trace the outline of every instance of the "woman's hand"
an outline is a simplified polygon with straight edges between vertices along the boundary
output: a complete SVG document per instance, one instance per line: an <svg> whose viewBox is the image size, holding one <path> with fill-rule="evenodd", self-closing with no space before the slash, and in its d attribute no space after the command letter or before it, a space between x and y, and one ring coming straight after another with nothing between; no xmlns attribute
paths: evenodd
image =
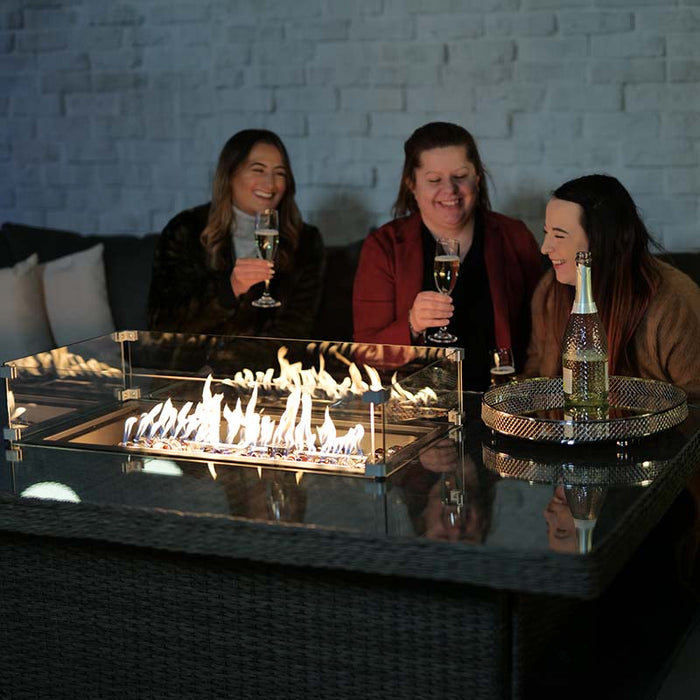
<svg viewBox="0 0 700 700"><path fill-rule="evenodd" d="M419 334L423 332L428 328L440 327L448 325L453 313L454 308L452 300L450 296L441 294L433 291L423 291L416 296L409 314L409 321L412 329L415 333Z"/></svg>
<svg viewBox="0 0 700 700"><path fill-rule="evenodd" d="M274 267L272 263L268 261L256 258L238 258L230 275L230 282L234 293L237 298L244 294L254 285L260 282L271 279L274 274Z"/></svg>

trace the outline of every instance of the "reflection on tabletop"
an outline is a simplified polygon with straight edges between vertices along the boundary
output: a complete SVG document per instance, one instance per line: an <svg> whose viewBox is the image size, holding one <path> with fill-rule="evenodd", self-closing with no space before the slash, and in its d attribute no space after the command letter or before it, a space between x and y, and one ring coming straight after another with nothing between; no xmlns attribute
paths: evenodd
<svg viewBox="0 0 700 700"><path fill-rule="evenodd" d="M592 550L592 536L607 490L605 486L587 485L569 485L559 484L554 488L552 497L543 512L546 523L549 546L553 551L586 553Z"/></svg>
<svg viewBox="0 0 700 700"><path fill-rule="evenodd" d="M120 453L54 449L30 445L22 446L22 460L8 465L0 481L0 490L18 498L27 488L40 483L63 484L83 503L123 506L136 509L159 508L190 514L207 514L399 538L424 538L463 546L527 552L565 551L577 554L597 548L654 481L669 472L671 460L696 432L698 424L689 425L687 434L677 429L654 439L654 445L632 444L622 453L616 448L610 463L604 449L575 449L499 441L475 417L421 451L419 455L385 480L238 465L184 459L173 454L167 460ZM43 496L57 498L55 488ZM467 408L476 414L474 401ZM26 495L42 497L33 490ZM638 454L649 459L638 462Z"/></svg>
<svg viewBox="0 0 700 700"><path fill-rule="evenodd" d="M473 458L463 451L462 443L446 437L421 452L418 460L425 473L440 474L424 495L424 506L414 519L416 533L430 539L471 543L484 543L491 521L491 512L495 491L491 475L479 468ZM414 490L414 497L419 494Z"/></svg>

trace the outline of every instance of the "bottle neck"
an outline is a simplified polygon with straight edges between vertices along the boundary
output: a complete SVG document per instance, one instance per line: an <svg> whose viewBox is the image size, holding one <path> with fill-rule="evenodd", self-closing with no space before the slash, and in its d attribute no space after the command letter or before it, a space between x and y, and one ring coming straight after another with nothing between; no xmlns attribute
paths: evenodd
<svg viewBox="0 0 700 700"><path fill-rule="evenodd" d="M572 309L572 313L583 314L588 314L597 313L597 308L592 293L591 270L587 265L581 264L577 264L577 274L575 298Z"/></svg>

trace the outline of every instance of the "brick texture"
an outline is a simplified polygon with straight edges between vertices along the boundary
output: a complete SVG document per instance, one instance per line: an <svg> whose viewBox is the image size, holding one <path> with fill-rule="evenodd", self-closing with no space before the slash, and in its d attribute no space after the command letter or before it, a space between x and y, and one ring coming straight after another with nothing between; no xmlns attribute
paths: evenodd
<svg viewBox="0 0 700 700"><path fill-rule="evenodd" d="M539 236L547 193L564 180L588 172L610 172L628 186L658 237L669 250L700 249L700 2L696 0L340 0L144 0L138 3L111 3L104 0L13 0L0 14L0 150L4 176L0 182L0 213L5 220L110 234L159 230L179 209L206 201L218 153L225 140L238 129L259 126L279 132L288 147L299 186L298 199L306 219L318 225L330 245L356 240L389 218L401 168L403 142L415 128L430 120L455 120L474 132L493 180L492 199L497 210L524 219Z"/></svg>

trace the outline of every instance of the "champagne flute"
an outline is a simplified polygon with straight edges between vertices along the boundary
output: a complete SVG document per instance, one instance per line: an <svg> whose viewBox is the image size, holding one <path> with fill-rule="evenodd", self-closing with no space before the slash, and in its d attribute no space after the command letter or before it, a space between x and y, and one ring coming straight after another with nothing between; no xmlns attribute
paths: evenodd
<svg viewBox="0 0 700 700"><path fill-rule="evenodd" d="M495 386L507 383L513 380L515 372L515 368L512 350L508 347L492 349L490 353L490 364L491 386Z"/></svg>
<svg viewBox="0 0 700 700"><path fill-rule="evenodd" d="M275 258L277 251L279 239L279 233L278 212L274 209L265 209L256 214L255 234L258 256L262 259L272 262ZM251 302L253 306L260 308L272 308L281 306L281 302L273 298L269 293L269 280L265 280L265 290L260 298Z"/></svg>
<svg viewBox="0 0 700 700"><path fill-rule="evenodd" d="M434 262L434 278L437 289L440 293L449 296L454 289L457 279L460 265L459 244L457 240L444 238L436 240L436 248ZM428 340L435 343L448 344L457 342L458 338L447 331L447 326L443 326L437 331L427 336Z"/></svg>

